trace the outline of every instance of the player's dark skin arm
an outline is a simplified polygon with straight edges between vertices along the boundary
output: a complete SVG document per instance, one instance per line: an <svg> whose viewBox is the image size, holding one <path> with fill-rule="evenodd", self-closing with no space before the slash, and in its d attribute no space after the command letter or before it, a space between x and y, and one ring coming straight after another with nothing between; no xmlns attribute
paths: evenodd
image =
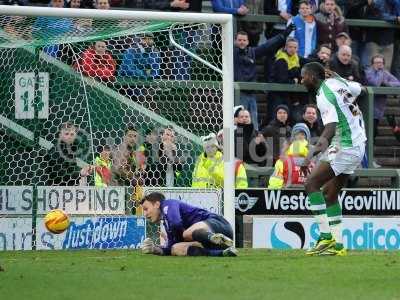
<svg viewBox="0 0 400 300"><path fill-rule="evenodd" d="M334 137L336 129L337 124L335 121L334 123L330 123L326 124L324 129L318 141L314 147L313 151L311 151L309 155L309 159L310 159L314 156L326 150L330 144L333 137Z"/></svg>
<svg viewBox="0 0 400 300"><path fill-rule="evenodd" d="M309 170L308 166L309 164L311 159L315 156L322 152L323 152L327 149L331 142L331 141L335 134L337 123L333 122L334 123L330 123L326 124L324 129L318 141L311 151L309 153L307 157L304 162L304 167L303 165L302 170L306 177L307 174L308 176Z"/></svg>

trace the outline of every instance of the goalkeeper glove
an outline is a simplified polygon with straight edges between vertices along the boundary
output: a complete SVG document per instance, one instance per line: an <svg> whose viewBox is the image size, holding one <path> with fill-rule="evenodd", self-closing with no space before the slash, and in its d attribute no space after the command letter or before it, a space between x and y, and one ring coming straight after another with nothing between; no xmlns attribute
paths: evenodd
<svg viewBox="0 0 400 300"><path fill-rule="evenodd" d="M147 254L153 254L154 252L155 245L151 238L147 238L143 241L142 245L141 250L142 248L142 253Z"/></svg>

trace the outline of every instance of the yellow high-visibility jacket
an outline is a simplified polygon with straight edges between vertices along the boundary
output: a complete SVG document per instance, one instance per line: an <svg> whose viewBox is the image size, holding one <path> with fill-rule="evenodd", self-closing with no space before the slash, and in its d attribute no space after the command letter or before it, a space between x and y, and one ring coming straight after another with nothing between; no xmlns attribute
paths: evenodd
<svg viewBox="0 0 400 300"><path fill-rule="evenodd" d="M219 188L223 187L224 176L224 172L223 155L221 151L217 151L216 155L212 158L205 157L205 153L202 153L197 160L195 168L192 175L192 187L197 188ZM248 188L247 176L246 171L242 162L237 160L235 171L236 177L235 188Z"/></svg>
<svg viewBox="0 0 400 300"><path fill-rule="evenodd" d="M111 179L111 169L112 163L110 159L107 163L107 161L103 160L99 155L95 160L95 186L98 187L107 187Z"/></svg>
<svg viewBox="0 0 400 300"><path fill-rule="evenodd" d="M274 173L270 177L268 185L268 189L280 189L287 185L292 183L287 181L286 183L285 178L291 178L293 174L288 174L290 170L285 170L285 159L292 157L298 158L300 157L305 158L308 154L308 142L305 140L299 140L293 142L286 151L284 160L280 159L276 161L274 169ZM295 168L291 168L292 172L299 172Z"/></svg>

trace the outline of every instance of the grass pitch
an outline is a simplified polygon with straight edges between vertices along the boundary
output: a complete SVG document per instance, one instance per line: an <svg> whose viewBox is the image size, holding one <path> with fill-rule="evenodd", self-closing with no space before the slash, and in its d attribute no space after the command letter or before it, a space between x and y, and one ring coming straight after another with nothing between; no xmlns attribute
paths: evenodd
<svg viewBox="0 0 400 300"><path fill-rule="evenodd" d="M90 299L98 300L107 299L169 299L173 300L182 299L313 299L400 299L400 252L350 252L348 257L305 257L304 251L241 250L238 258L182 257L162 257L143 255L139 252L125 250L115 251L87 250L85 251L54 251L0 252L0 299L8 300L21 299Z"/></svg>

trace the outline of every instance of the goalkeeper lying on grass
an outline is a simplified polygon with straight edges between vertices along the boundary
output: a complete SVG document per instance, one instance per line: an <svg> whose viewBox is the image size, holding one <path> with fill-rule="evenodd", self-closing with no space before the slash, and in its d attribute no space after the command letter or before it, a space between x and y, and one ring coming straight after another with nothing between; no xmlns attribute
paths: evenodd
<svg viewBox="0 0 400 300"><path fill-rule="evenodd" d="M162 220L167 233L167 244L162 247L157 245L149 238L145 239L142 245L142 252L146 254L184 256L237 256L237 251L233 246L233 231L231 225L221 216L211 213L206 210L186 204L177 200L169 199L165 199L165 195L155 192L144 197L141 203L145 217L152 223L158 223Z"/></svg>

